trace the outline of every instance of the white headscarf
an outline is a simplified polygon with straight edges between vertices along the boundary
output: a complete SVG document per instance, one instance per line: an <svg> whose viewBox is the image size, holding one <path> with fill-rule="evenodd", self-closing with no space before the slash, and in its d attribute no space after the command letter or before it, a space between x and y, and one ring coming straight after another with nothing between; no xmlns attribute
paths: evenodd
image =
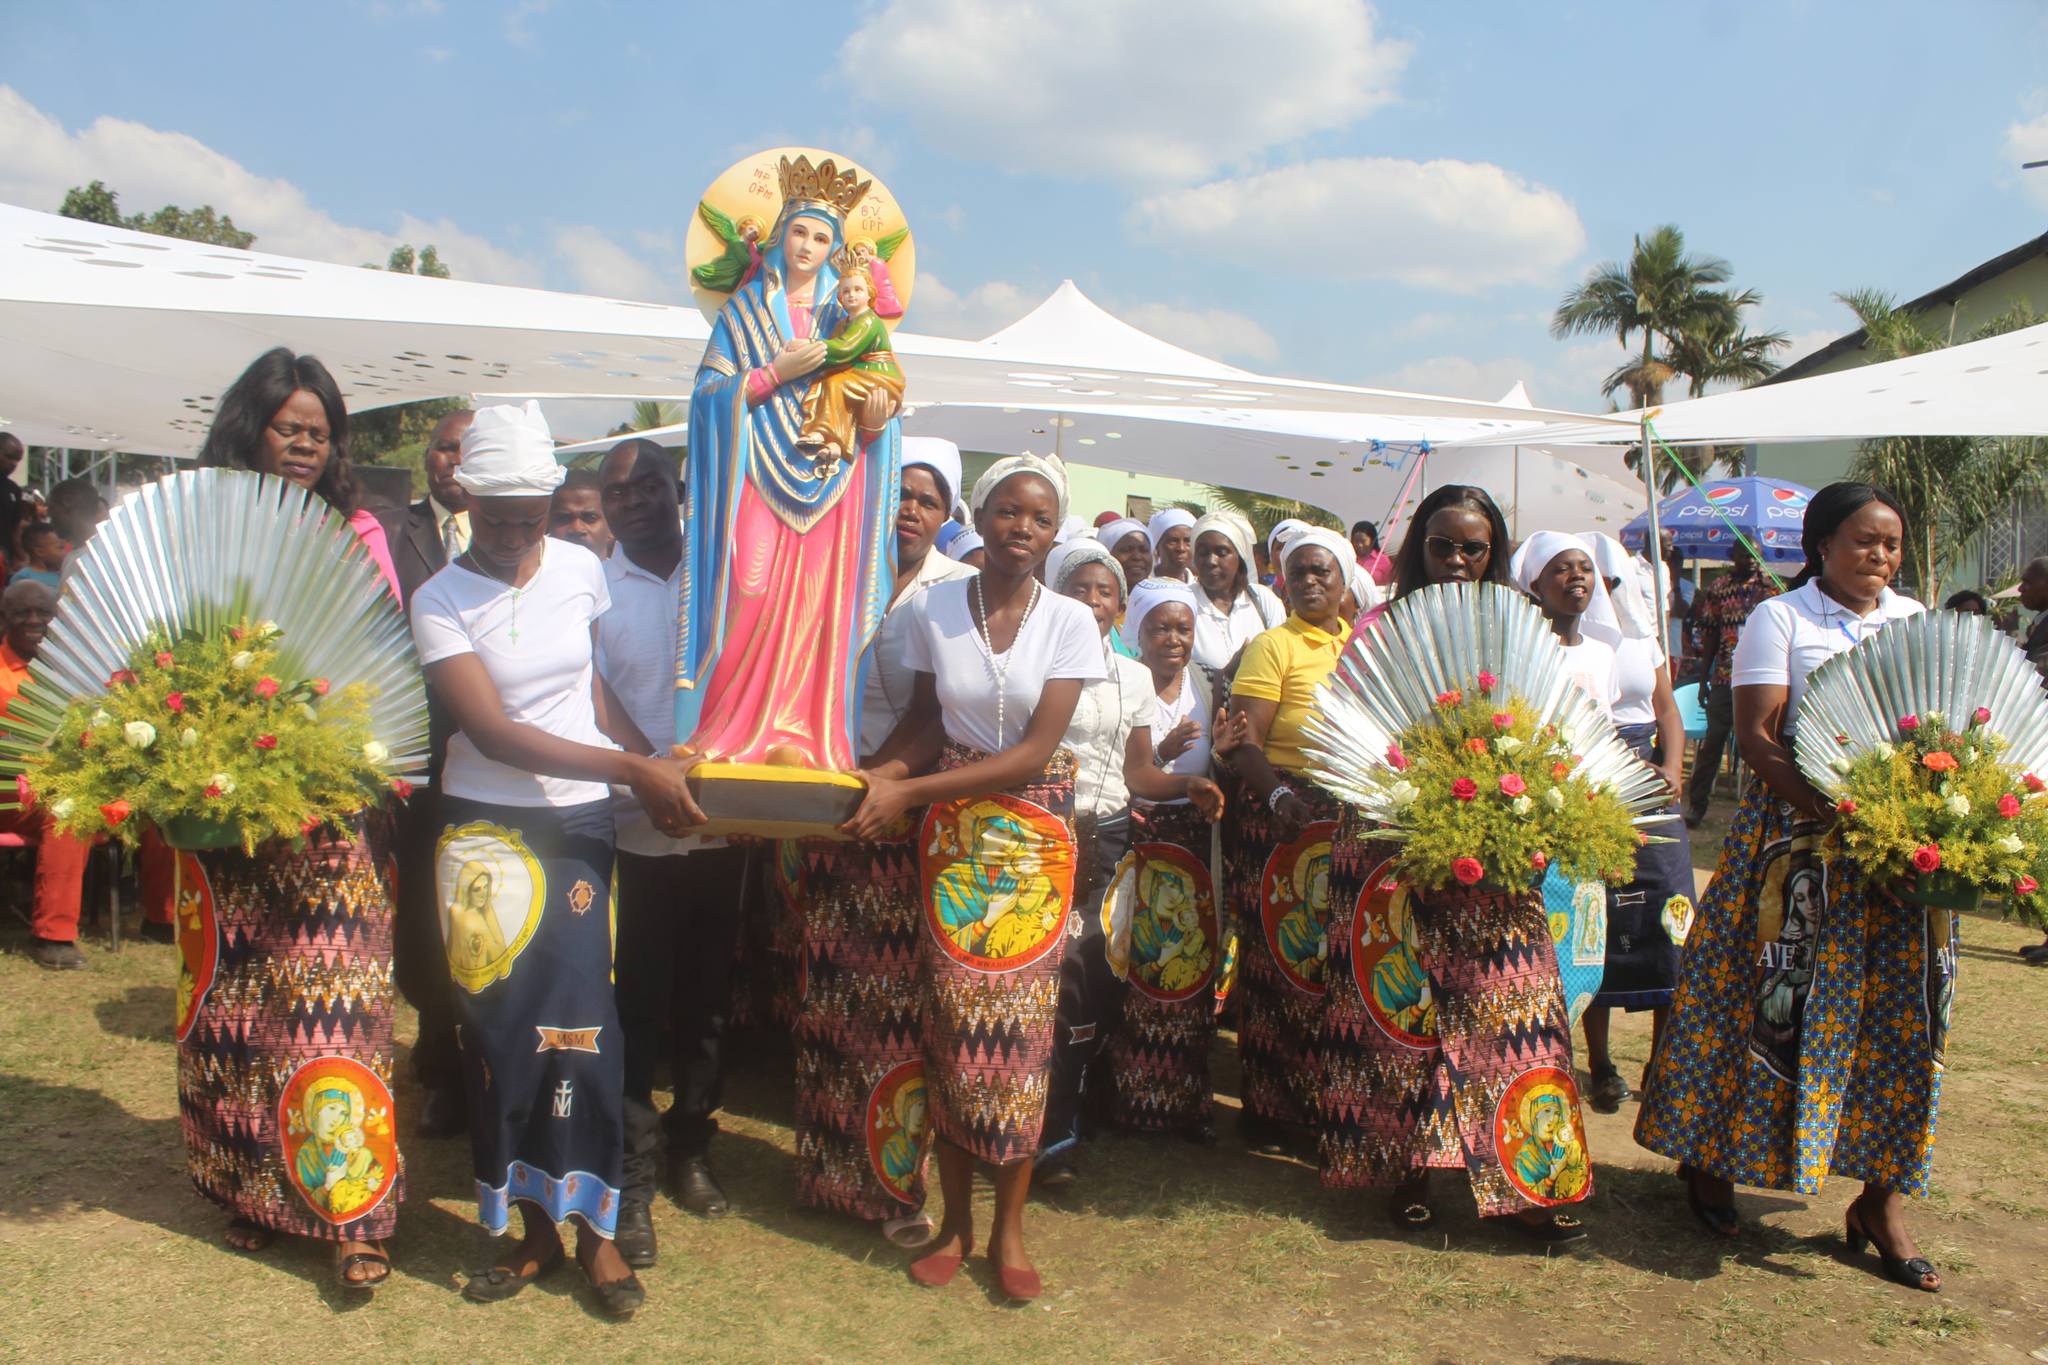
<svg viewBox="0 0 2048 1365"><path fill-rule="evenodd" d="M946 554L955 561L964 561L968 554L985 548L983 537L976 531L968 527L952 538L945 550Z"/></svg>
<svg viewBox="0 0 2048 1365"><path fill-rule="evenodd" d="M962 466L959 449L953 441L934 437L903 437L901 463L904 470L914 466L923 466L936 473L943 489L942 501L956 504L961 493Z"/></svg>
<svg viewBox="0 0 2048 1365"><path fill-rule="evenodd" d="M1195 521L1192 534L1196 542L1205 534L1212 532L1222 535L1230 542L1243 563L1248 580L1257 573L1252 547L1253 530L1247 521L1236 513L1226 511L1210 513Z"/></svg>
<svg viewBox="0 0 2048 1365"><path fill-rule="evenodd" d="M1594 565L1592 592L1579 623L1580 633L1616 646L1624 636L1612 600L1606 590L1592 545L1579 536L1550 531L1539 531L1530 536L1517 550L1511 562L1510 575L1521 589L1534 597L1534 583L1553 560L1563 553L1574 551L1584 554Z"/></svg>
<svg viewBox="0 0 2048 1365"><path fill-rule="evenodd" d="M1369 571L1354 561L1347 574L1347 586L1361 613L1369 611L1378 606L1382 599L1381 591Z"/></svg>
<svg viewBox="0 0 2048 1365"><path fill-rule="evenodd" d="M554 440L538 402L530 399L522 406L496 405L479 408L461 440L461 461L453 477L466 492L476 496L550 496L563 481L567 473L555 456Z"/></svg>
<svg viewBox="0 0 2048 1365"><path fill-rule="evenodd" d="M1300 530L1308 528L1309 524L1297 518L1286 518L1275 524L1267 538L1267 546L1270 557L1278 564L1282 542Z"/></svg>
<svg viewBox="0 0 2048 1365"><path fill-rule="evenodd" d="M1649 606L1641 589L1641 569L1636 558L1616 538L1596 532L1590 537L1596 569L1603 579L1614 578L1619 580L1616 588L1610 595L1623 637L1633 639L1648 639L1655 635L1654 621L1647 613Z"/></svg>
<svg viewBox="0 0 2048 1365"><path fill-rule="evenodd" d="M1084 537L1055 546L1047 556L1045 568L1045 581L1056 594L1064 594L1069 579L1087 564L1101 564L1108 568L1116 580L1120 601L1128 591L1122 567L1108 549L1092 538Z"/></svg>
<svg viewBox="0 0 2048 1365"><path fill-rule="evenodd" d="M1280 551L1280 570L1284 579L1288 563L1297 552L1311 546L1325 550L1335 558L1342 578L1348 583L1353 570L1357 567L1355 552L1348 539L1332 530L1303 523L1300 530L1291 533Z"/></svg>
<svg viewBox="0 0 2048 1365"><path fill-rule="evenodd" d="M1150 538L1145 525L1131 518L1120 518L1095 530L1095 538L1106 548L1113 552L1118 544L1125 538L1134 533L1146 535L1149 547Z"/></svg>
<svg viewBox="0 0 2048 1365"><path fill-rule="evenodd" d="M1154 513L1146 528L1148 538L1156 556L1161 540L1170 530L1181 527L1192 527L1197 519L1193 514L1182 508L1168 508Z"/></svg>
<svg viewBox="0 0 2048 1365"><path fill-rule="evenodd" d="M1004 482L1017 474L1033 474L1045 479L1056 492L1056 517L1063 523L1068 515L1068 483L1062 462L1026 452L998 460L976 481L970 501L972 514L978 515L994 492Z"/></svg>
<svg viewBox="0 0 2048 1365"><path fill-rule="evenodd" d="M1178 603L1187 607L1192 615L1199 610L1194 589L1185 582L1173 578L1153 577L1146 579L1130 592L1121 631L1126 646L1134 652L1139 651L1142 627L1147 616L1157 607L1171 603Z"/></svg>

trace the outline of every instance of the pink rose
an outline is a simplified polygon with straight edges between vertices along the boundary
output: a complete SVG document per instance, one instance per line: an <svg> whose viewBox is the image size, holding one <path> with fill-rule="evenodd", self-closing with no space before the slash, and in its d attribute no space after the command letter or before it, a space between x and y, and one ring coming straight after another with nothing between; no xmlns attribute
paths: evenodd
<svg viewBox="0 0 2048 1365"><path fill-rule="evenodd" d="M1522 796L1527 790L1527 785L1522 777L1514 773L1503 774L1499 781L1500 792L1505 795L1511 797Z"/></svg>
<svg viewBox="0 0 2048 1365"><path fill-rule="evenodd" d="M1505 731L1511 727L1514 719L1511 713L1503 712L1495 712L1491 717L1491 722L1496 730Z"/></svg>
<svg viewBox="0 0 2048 1365"><path fill-rule="evenodd" d="M1533 870L1540 872L1545 871L1550 863L1546 854L1540 850L1531 855L1530 862Z"/></svg>
<svg viewBox="0 0 2048 1365"><path fill-rule="evenodd" d="M1915 869L1923 874L1937 871L1942 865L1941 855L1937 845L1929 845L1917 848L1911 856L1911 862Z"/></svg>
<svg viewBox="0 0 2048 1365"><path fill-rule="evenodd" d="M1858 807L1856 802L1851 799L1845 798L1837 803L1836 809L1837 813L1845 816L1854 814Z"/></svg>
<svg viewBox="0 0 2048 1365"><path fill-rule="evenodd" d="M1386 759L1391 768L1397 771L1406 771L1410 766L1410 761L1396 743L1395 745L1389 745L1386 751Z"/></svg>
<svg viewBox="0 0 2048 1365"><path fill-rule="evenodd" d="M1999 798L1998 805L1998 811L2001 817L2008 819L2017 819L2021 813L2021 802L2014 794L2006 793Z"/></svg>
<svg viewBox="0 0 2048 1365"><path fill-rule="evenodd" d="M155 653L154 662L160 668L170 668L174 663L174 656L169 651Z"/></svg>
<svg viewBox="0 0 2048 1365"><path fill-rule="evenodd" d="M185 709L185 699L181 692L174 691L166 694L164 702L168 710L174 713L182 713Z"/></svg>
<svg viewBox="0 0 2048 1365"><path fill-rule="evenodd" d="M1498 681L1497 677L1489 672L1481 671L1477 676L1477 685L1482 694L1490 693Z"/></svg>
<svg viewBox="0 0 2048 1365"><path fill-rule="evenodd" d="M1916 731L1920 726L1920 721L1916 714L1908 714L1898 720L1898 729L1905 732Z"/></svg>
<svg viewBox="0 0 2048 1365"><path fill-rule="evenodd" d="M2038 890L2038 883L2032 876L2022 875L2014 883L2013 889L2018 895L2029 895Z"/></svg>
<svg viewBox="0 0 2048 1365"><path fill-rule="evenodd" d="M257 696L267 699L275 696L279 689L279 683L272 677L265 676L258 679L252 689Z"/></svg>
<svg viewBox="0 0 2048 1365"><path fill-rule="evenodd" d="M1979 706L1973 713L1973 723L1979 727L1989 723L1992 714L1988 708Z"/></svg>
<svg viewBox="0 0 2048 1365"><path fill-rule="evenodd" d="M1483 879L1485 872L1483 864L1477 859L1468 856L1453 860L1452 871L1455 879L1462 884L1470 886L1476 884Z"/></svg>

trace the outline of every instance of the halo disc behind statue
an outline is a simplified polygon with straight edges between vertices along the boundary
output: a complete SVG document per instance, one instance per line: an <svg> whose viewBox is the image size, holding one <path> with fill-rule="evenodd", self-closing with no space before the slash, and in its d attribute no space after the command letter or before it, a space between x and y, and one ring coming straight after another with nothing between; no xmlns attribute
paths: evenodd
<svg viewBox="0 0 2048 1365"><path fill-rule="evenodd" d="M806 157L813 167L829 159L842 172L850 171L872 185L847 217L843 235L847 243L862 239L880 245L901 232L901 239L884 264L897 298L908 309L915 280L915 243L898 200L872 172L844 155L814 148L788 147L765 150L736 162L712 182L699 201L736 226L749 218L759 222L763 243L774 228L783 206L779 168L784 158ZM693 273L726 253L729 246L698 211L692 211L685 243L686 270ZM731 292L708 289L692 279L693 297L708 320L714 320ZM900 318L883 318L892 331Z"/></svg>

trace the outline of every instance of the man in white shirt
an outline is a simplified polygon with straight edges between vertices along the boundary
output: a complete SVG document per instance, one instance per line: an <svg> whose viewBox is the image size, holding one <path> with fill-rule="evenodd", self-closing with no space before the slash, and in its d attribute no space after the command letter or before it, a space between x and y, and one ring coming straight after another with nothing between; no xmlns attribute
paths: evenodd
<svg viewBox="0 0 2048 1365"><path fill-rule="evenodd" d="M616 997L624 1039L626 1151L616 1245L630 1266L654 1265L657 1247L650 1214L665 1129L671 1194L699 1216L720 1217L729 1206L707 1163L722 1083L721 1045L731 1001L731 974L742 918L746 853L716 840L662 835L635 801L622 796L617 813L617 890ZM598 623L597 668L658 754L674 745L674 672L683 552L676 459L650 440L629 439L612 448L598 471L604 512L618 546L604 565L612 606ZM666 1033L676 1102L658 1117L651 1092Z"/></svg>

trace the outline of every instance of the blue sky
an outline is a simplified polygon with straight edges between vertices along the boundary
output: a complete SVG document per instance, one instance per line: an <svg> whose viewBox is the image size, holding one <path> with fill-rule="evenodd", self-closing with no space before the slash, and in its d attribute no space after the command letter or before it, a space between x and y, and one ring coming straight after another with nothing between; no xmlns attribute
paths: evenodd
<svg viewBox="0 0 2048 1365"><path fill-rule="evenodd" d="M880 173L910 213L920 252L910 328L974 337L1013 320L1066 276L1125 318L1197 350L1259 370L1495 398L1519 377L1546 405L1592 407L1615 348L1547 337L1548 311L1590 264L1625 254L1631 233L1670 220L1767 298L1759 324L1790 332L1806 350L1846 328L1831 293L1870 284L1914 295L2048 228L2048 170L2019 173L2019 160L2048 156L2048 7L2031 0L1787 0L1709 5L1350 3L1346 0L1023 0L755 6L536 0L336 0L317 6L69 3L0 9L0 200L53 210L66 185L104 178L133 210L210 201L259 234L258 248L352 262L380 258L394 240L434 241L461 277L654 298L683 296L679 246L699 190L744 152L792 142L844 150Z"/></svg>

